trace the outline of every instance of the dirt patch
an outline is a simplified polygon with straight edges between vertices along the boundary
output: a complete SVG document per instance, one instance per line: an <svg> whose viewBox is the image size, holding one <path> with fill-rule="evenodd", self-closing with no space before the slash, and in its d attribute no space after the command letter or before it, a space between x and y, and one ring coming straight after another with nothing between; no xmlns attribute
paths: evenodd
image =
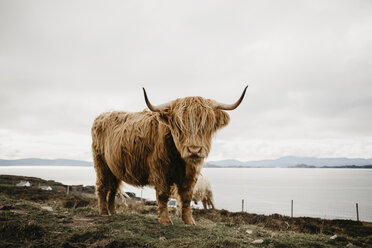
<svg viewBox="0 0 372 248"><path fill-rule="evenodd" d="M97 218L90 217L74 216L71 222L67 224L68 226L76 228L86 227L90 227L94 225L96 223L94 223Z"/></svg>
<svg viewBox="0 0 372 248"><path fill-rule="evenodd" d="M62 202L63 207L68 208L79 208L89 206L87 205L91 204L91 200L89 199L85 199L80 197L72 196L67 196L62 200L63 204Z"/></svg>
<svg viewBox="0 0 372 248"><path fill-rule="evenodd" d="M28 213L28 211L15 209L14 210L10 210L10 212L17 214L19 214L24 215Z"/></svg>

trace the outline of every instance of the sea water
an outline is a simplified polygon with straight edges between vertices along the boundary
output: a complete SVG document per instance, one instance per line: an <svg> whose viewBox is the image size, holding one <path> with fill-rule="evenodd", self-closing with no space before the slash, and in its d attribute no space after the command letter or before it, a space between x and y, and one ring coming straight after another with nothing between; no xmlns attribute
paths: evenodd
<svg viewBox="0 0 372 248"><path fill-rule="evenodd" d="M291 203L293 199L293 213L294 217L302 216L317 217L331 219L356 219L356 203L358 203L360 220L367 221L372 221L372 169L326 169L276 168L204 168L201 173L210 179L212 187L216 208L232 211L246 211L251 213L266 214L278 213L286 216L291 216ZM54 180L63 184L76 185L80 184L87 185L94 185L96 176L93 167L66 166L0 166L0 174L32 176L48 180ZM123 184L123 190L133 192L150 200L155 200L155 190L149 187L139 188ZM244 205L241 204L244 199Z"/></svg>

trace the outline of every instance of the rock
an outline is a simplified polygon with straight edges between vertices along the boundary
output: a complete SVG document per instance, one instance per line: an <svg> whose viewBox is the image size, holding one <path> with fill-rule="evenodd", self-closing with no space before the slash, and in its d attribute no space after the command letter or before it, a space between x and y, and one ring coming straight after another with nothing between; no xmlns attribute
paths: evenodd
<svg viewBox="0 0 372 248"><path fill-rule="evenodd" d="M47 211L51 211L49 212L53 211L53 208L48 206L43 206L40 208Z"/></svg>
<svg viewBox="0 0 372 248"><path fill-rule="evenodd" d="M49 186L40 186L40 189L49 191L53 189Z"/></svg>
<svg viewBox="0 0 372 248"><path fill-rule="evenodd" d="M17 184L15 185L18 187L30 187L31 185L29 181L22 181Z"/></svg>
<svg viewBox="0 0 372 248"><path fill-rule="evenodd" d="M359 248L359 247L352 244L353 243L348 243L346 246L346 248Z"/></svg>
<svg viewBox="0 0 372 248"><path fill-rule="evenodd" d="M337 235L334 235L330 237L331 240L335 240L337 237Z"/></svg>
<svg viewBox="0 0 372 248"><path fill-rule="evenodd" d="M246 232L248 234L252 234L254 232L251 230L247 229Z"/></svg>
<svg viewBox="0 0 372 248"><path fill-rule="evenodd" d="M262 239L258 239L256 240L255 240L251 243L254 244L262 244L264 241Z"/></svg>
<svg viewBox="0 0 372 248"><path fill-rule="evenodd" d="M162 236L163 237L159 237L159 240L162 241L166 240L166 238Z"/></svg>
<svg viewBox="0 0 372 248"><path fill-rule="evenodd" d="M247 237L249 238L245 238L243 241L244 244L248 244L253 243L251 242L255 239L251 238Z"/></svg>

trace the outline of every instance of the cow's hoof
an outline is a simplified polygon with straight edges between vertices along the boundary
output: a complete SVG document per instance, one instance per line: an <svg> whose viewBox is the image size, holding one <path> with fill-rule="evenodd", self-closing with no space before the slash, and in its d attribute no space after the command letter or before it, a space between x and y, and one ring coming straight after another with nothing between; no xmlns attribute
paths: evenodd
<svg viewBox="0 0 372 248"><path fill-rule="evenodd" d="M169 219L171 218L163 218L165 219L160 219L160 223L164 225L173 225L173 222Z"/></svg>
<svg viewBox="0 0 372 248"><path fill-rule="evenodd" d="M109 215L108 211L100 211L99 215L102 216L109 216Z"/></svg>
<svg viewBox="0 0 372 248"><path fill-rule="evenodd" d="M184 220L184 223L187 225L196 225L196 224L193 218L191 217L192 218L188 218Z"/></svg>

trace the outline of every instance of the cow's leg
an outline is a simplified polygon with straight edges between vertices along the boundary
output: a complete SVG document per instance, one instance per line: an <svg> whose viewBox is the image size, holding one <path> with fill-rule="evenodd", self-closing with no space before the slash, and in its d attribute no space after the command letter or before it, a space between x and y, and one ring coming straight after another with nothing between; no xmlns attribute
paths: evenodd
<svg viewBox="0 0 372 248"><path fill-rule="evenodd" d="M98 200L99 214L103 216L106 215L108 215L107 200L108 189L107 186L100 184L97 181L97 194Z"/></svg>
<svg viewBox="0 0 372 248"><path fill-rule="evenodd" d="M215 209L213 201L213 197L212 199L210 198L208 198L207 201L207 205L208 205L210 209Z"/></svg>
<svg viewBox="0 0 372 248"><path fill-rule="evenodd" d="M102 157L93 150L94 168L95 166L96 174L96 188L98 200L99 214L102 215L108 215L108 204L107 197L108 199L108 194L110 191L110 182L115 178L104 161Z"/></svg>
<svg viewBox="0 0 372 248"><path fill-rule="evenodd" d="M172 222L169 217L168 208L168 202L170 194L170 190L164 190L156 189L156 193L158 205L158 211L160 222L160 223L165 225L172 224Z"/></svg>
<svg viewBox="0 0 372 248"><path fill-rule="evenodd" d="M207 194L206 200L207 198L207 204L210 209L215 209L214 204L213 194L212 191L209 190Z"/></svg>
<svg viewBox="0 0 372 248"><path fill-rule="evenodd" d="M188 188L178 187L178 192L181 200L182 210L182 220L183 220L185 224L191 225L195 225L195 222L192 216L192 211L190 205L190 204L192 197L193 191L193 187Z"/></svg>
<svg viewBox="0 0 372 248"><path fill-rule="evenodd" d="M116 178L116 177L112 175L110 182L110 188L108 194L108 208L109 214L114 214L116 213L115 208L115 198L119 188L120 184L121 181Z"/></svg>
<svg viewBox="0 0 372 248"><path fill-rule="evenodd" d="M203 197L202 202L204 209L207 209L207 200L208 199L204 198Z"/></svg>

